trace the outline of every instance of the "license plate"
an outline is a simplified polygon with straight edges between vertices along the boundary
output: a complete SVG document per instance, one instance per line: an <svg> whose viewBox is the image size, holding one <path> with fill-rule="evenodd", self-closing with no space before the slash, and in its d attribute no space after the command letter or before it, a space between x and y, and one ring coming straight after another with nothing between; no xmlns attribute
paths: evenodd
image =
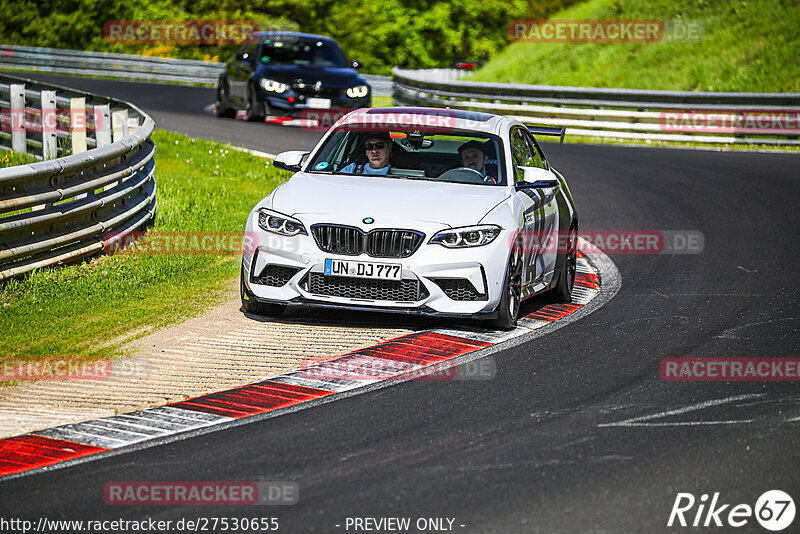
<svg viewBox="0 0 800 534"><path fill-rule="evenodd" d="M331 106L331 100L322 98L308 98L307 103L308 107L312 109L329 109Z"/></svg>
<svg viewBox="0 0 800 534"><path fill-rule="evenodd" d="M340 276L378 279L397 280L402 279L402 268L400 264L389 264L358 261L329 259L325 259L324 266L324 274L330 276Z"/></svg>

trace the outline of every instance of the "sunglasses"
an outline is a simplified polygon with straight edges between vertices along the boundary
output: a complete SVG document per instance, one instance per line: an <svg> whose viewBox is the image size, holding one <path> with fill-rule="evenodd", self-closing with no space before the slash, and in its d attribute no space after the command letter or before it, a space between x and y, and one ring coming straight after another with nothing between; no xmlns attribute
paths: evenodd
<svg viewBox="0 0 800 534"><path fill-rule="evenodd" d="M367 151L378 150L382 150L386 147L387 143L385 142L379 142L374 144L366 143L365 147Z"/></svg>

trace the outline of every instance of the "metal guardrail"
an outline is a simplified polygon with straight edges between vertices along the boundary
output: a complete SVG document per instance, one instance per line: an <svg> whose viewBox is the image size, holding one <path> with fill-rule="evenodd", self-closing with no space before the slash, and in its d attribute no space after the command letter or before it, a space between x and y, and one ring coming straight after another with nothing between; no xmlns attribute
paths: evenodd
<svg viewBox="0 0 800 534"><path fill-rule="evenodd" d="M107 77L134 80L174 82L201 85L216 85L219 75L224 67L223 63L133 55L82 51L63 49L29 47L0 44L0 67L21 69L57 73Z"/></svg>
<svg viewBox="0 0 800 534"><path fill-rule="evenodd" d="M171 82L191 85L216 86L220 74L225 67L225 63L178 59L122 54L91 52L64 49L42 48L0 44L0 68L10 68L54 73L99 76L137 81L151 81ZM372 87L374 96L390 96L392 92L392 82L389 76L361 75Z"/></svg>
<svg viewBox="0 0 800 534"><path fill-rule="evenodd" d="M55 157L58 151L53 142L58 124L65 126L63 132L72 142L72 154L24 165L0 169L0 281L43 267L83 258L110 247L154 217L156 206L156 188L153 157L156 149L150 138L155 126L151 118L133 104L20 78L0 75L0 100L4 125L12 125L10 134L4 130L0 136L0 146L25 152L30 145L26 139L30 125L27 115L39 115L44 154ZM68 104L69 113L58 113L56 106Z"/></svg>
<svg viewBox="0 0 800 534"><path fill-rule="evenodd" d="M394 100L398 105L445 107L502 114L516 118L524 123L551 126L566 126L569 135L646 140L749 144L799 145L800 93L725 93L592 88L492 83L459 80L446 69L410 70L394 68ZM695 117L697 113L712 114L723 124L735 124L754 112L786 117L793 128L731 128L732 132L718 131L711 127L695 129L681 127L681 121Z"/></svg>

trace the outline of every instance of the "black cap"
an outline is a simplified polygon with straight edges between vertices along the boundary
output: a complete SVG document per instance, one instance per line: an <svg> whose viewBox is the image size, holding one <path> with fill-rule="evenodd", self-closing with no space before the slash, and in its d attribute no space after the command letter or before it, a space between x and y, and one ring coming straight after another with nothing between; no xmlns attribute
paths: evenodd
<svg viewBox="0 0 800 534"><path fill-rule="evenodd" d="M475 140L471 140L459 146L458 151L460 155L465 149L474 148L479 150L486 155L486 149L483 142Z"/></svg>

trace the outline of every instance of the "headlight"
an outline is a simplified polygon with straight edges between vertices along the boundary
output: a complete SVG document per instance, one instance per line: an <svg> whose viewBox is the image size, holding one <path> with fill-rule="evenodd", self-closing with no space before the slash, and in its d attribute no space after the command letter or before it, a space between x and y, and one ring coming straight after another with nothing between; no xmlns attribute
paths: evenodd
<svg viewBox="0 0 800 534"><path fill-rule="evenodd" d="M365 97L368 93L368 86L364 85L353 87L347 89L346 92L347 96L351 98L358 98Z"/></svg>
<svg viewBox="0 0 800 534"><path fill-rule="evenodd" d="M286 85L282 83L276 81L265 79L261 79L260 84L266 91L278 93L282 93L286 91Z"/></svg>
<svg viewBox="0 0 800 534"><path fill-rule="evenodd" d="M262 209L259 211L258 220L259 226L264 230L285 236L293 236L301 234L308 235L302 223L296 219L271 210Z"/></svg>
<svg viewBox="0 0 800 534"><path fill-rule="evenodd" d="M483 225L479 226L475 226L444 230L439 232L433 236L429 242L431 244L439 244L448 248L456 248L475 247L485 245L490 243L501 233L501 228L494 225Z"/></svg>

